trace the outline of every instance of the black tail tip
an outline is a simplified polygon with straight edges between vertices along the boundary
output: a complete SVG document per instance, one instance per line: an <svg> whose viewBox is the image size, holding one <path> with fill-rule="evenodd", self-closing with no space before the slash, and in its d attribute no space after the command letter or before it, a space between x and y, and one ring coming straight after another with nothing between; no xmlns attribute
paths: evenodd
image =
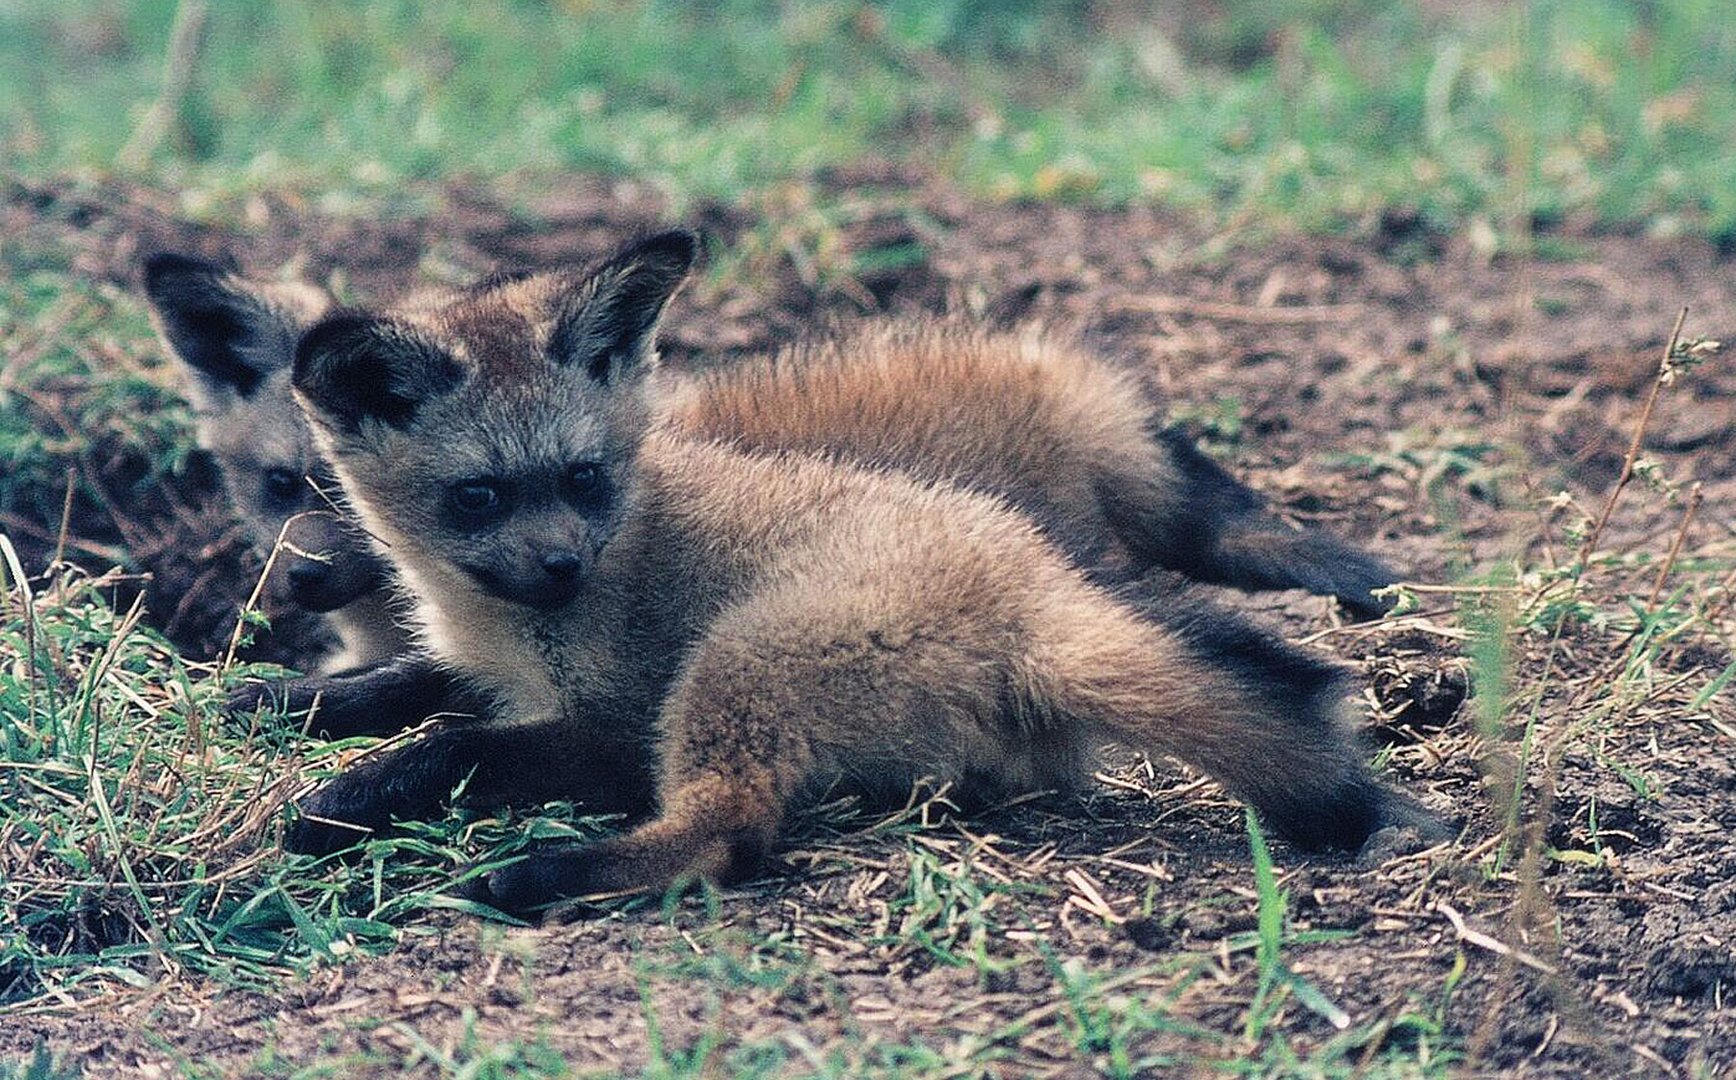
<svg viewBox="0 0 1736 1080"><path fill-rule="evenodd" d="M1358 848L1357 862L1364 866L1378 866L1392 859L1451 841L1456 837L1458 831L1454 824L1437 815L1409 796L1402 793L1383 789L1385 800L1382 810L1381 824Z"/></svg>
<svg viewBox="0 0 1736 1080"><path fill-rule="evenodd" d="M1302 852L1344 851L1357 853L1359 863L1376 866L1390 858L1451 840L1456 833L1449 824L1409 796L1390 790L1371 777L1361 776L1347 781L1330 795L1310 804L1297 800L1287 805L1263 808L1262 815L1272 832Z"/></svg>
<svg viewBox="0 0 1736 1080"><path fill-rule="evenodd" d="M1307 852L1359 850L1382 825L1384 793L1371 779L1360 777L1338 785L1329 794L1300 788L1282 800L1268 801L1261 809L1261 815L1273 833L1299 850Z"/></svg>
<svg viewBox="0 0 1736 1080"><path fill-rule="evenodd" d="M1269 526L1267 522L1251 522L1225 532L1218 538L1213 557L1225 583L1249 590L1301 588L1317 595L1332 596L1357 619L1376 619L1393 608L1393 601L1374 594L1400 581L1400 576L1379 558L1331 534L1314 528L1297 530Z"/></svg>
<svg viewBox="0 0 1736 1080"><path fill-rule="evenodd" d="M1400 581L1400 575L1380 559L1325 534L1316 533L1332 547L1338 549L1328 573L1329 587L1320 591L1330 593L1349 614L1360 621L1375 620L1393 610L1397 599L1376 594Z"/></svg>

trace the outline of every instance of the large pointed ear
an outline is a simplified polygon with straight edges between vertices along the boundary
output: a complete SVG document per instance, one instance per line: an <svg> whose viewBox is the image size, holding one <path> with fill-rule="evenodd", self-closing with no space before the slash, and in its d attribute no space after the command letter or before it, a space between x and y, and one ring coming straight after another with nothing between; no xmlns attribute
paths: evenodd
<svg viewBox="0 0 1736 1080"><path fill-rule="evenodd" d="M550 358L559 364L577 364L602 383L639 370L654 350L656 326L669 300L685 280L699 253L699 239L692 231L680 229L659 233L624 247L560 298L555 327L548 344Z"/></svg>
<svg viewBox="0 0 1736 1080"><path fill-rule="evenodd" d="M375 420L400 429L407 426L423 402L456 389L464 380L468 369L445 351L407 327L365 313L341 313L323 319L304 334L295 350L294 387L312 418L340 432L355 433L365 420Z"/></svg>
<svg viewBox="0 0 1736 1080"><path fill-rule="evenodd" d="M250 396L267 376L290 365L296 340L302 328L291 315L271 305L258 287L220 264L178 254L164 253L151 256L144 264L144 288L160 334L169 351L193 376L195 392L208 405L230 394Z"/></svg>

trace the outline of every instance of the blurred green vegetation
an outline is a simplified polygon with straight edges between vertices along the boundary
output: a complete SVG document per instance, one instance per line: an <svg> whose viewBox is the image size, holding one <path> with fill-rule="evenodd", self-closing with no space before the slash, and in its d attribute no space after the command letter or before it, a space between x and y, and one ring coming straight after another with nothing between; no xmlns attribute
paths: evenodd
<svg viewBox="0 0 1736 1080"><path fill-rule="evenodd" d="M336 208L358 196L370 205L415 183L464 175L532 185L575 168L644 179L681 198L721 196L873 157L918 162L989 196L1170 202L1235 220L1331 229L1365 225L1398 208L1436 227L1550 228L1563 223L1697 233L1736 244L1736 24L1724 0L1533 0L1516 3L1192 0L1145 6L1126 0L982 3L965 0L718 0L513 0L495 3L225 0L211 5L203 49L169 135L130 170L188 193L191 210L242 189L319 189ZM14 0L0 8L0 150L7 170L29 177L115 170L122 149L159 92L175 0Z"/></svg>
<svg viewBox="0 0 1736 1080"><path fill-rule="evenodd" d="M6 251L0 259L0 417L0 529L58 523L68 484L82 477L76 491L101 503L106 493L90 483L93 476L118 483L150 485L183 468L191 443L191 417L157 359L147 322L136 301L112 287L72 276L51 260L27 260Z"/></svg>

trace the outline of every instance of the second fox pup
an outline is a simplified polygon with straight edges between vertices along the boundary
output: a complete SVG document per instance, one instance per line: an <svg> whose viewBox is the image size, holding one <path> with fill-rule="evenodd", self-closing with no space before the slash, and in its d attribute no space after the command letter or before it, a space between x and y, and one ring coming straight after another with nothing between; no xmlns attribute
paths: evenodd
<svg viewBox="0 0 1736 1080"><path fill-rule="evenodd" d="M160 252L144 262L143 285L160 338L182 371L196 415L198 444L216 460L231 501L258 552L265 557L282 540L266 584L268 598L322 615L339 640L341 648L321 666L330 673L377 662L403 652L409 643L389 611L386 568L327 500L338 492L290 395L290 368L295 344L301 332L336 305L329 292L302 281L272 282L246 278L226 267L187 255Z"/></svg>
<svg viewBox="0 0 1736 1080"><path fill-rule="evenodd" d="M1359 616L1376 616L1388 607L1373 592L1394 583L1397 576L1378 559L1318 530L1290 528L1270 512L1261 497L1228 475L1180 432L1162 427L1162 413L1131 377L1064 337L1040 332L993 332L959 322L890 321L790 348L772 357L750 359L661 380L657 412L681 432L756 451L817 453L874 468L888 468L1000 496L1038 522L1079 564L1108 577L1158 566L1196 580L1253 590L1299 588L1334 597Z"/></svg>
<svg viewBox="0 0 1736 1080"><path fill-rule="evenodd" d="M1396 805L1370 776L1339 722L1343 702L1333 669L1224 615L1185 609L1144 618L1090 581L1024 517L992 497L807 456L762 456L680 434L654 420L649 388L657 320L697 254L693 235L677 230L626 247L598 267L486 283L455 297L378 312L342 311L315 325L298 344L293 383L326 458L414 597L419 632L443 664L489 702L484 721L456 722L341 775L304 802L289 847L328 851L355 838L345 824L376 827L425 810L464 778L478 799L576 798L654 815L621 837L595 845L543 848L486 879L489 900L517 912L566 896L666 886L687 878L738 879L755 868L793 805L835 785L894 795L926 776L970 797L1070 786L1085 776L1092 747L1107 740L1174 755L1205 770L1256 807L1273 827L1304 847L1357 847Z"/></svg>

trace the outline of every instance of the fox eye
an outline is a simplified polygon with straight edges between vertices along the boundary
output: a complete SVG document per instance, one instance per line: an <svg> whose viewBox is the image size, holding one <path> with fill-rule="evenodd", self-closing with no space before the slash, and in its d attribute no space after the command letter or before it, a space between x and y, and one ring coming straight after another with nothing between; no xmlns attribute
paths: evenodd
<svg viewBox="0 0 1736 1080"><path fill-rule="evenodd" d="M474 479L458 483L451 489L450 502L461 521L470 525L484 524L500 516L505 508L506 498L500 482L487 479Z"/></svg>
<svg viewBox="0 0 1736 1080"><path fill-rule="evenodd" d="M264 494L269 502L276 505L286 505L295 502L303 491L303 478L300 473L290 469L279 467L269 469L265 472L263 484Z"/></svg>
<svg viewBox="0 0 1736 1080"><path fill-rule="evenodd" d="M597 462L581 462L570 468L565 479L566 492L569 498L575 501L594 501L603 493L607 480L603 467Z"/></svg>

